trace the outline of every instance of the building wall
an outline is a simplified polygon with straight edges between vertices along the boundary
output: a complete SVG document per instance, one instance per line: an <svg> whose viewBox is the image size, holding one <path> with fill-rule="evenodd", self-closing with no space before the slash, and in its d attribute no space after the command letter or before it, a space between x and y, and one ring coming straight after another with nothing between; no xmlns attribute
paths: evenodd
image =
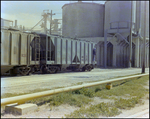
<svg viewBox="0 0 150 119"><path fill-rule="evenodd" d="M128 67L129 59L129 44L124 40L118 40L117 38L107 37L108 44L107 45L107 67L120 67L124 68ZM94 37L90 38L80 38L78 39L89 41L95 42L96 44L96 58L97 66L100 67L104 67L104 55L105 57L104 50L104 37ZM143 52L143 45L140 45L143 41L141 40L140 39L138 44L136 39L133 39L132 48L132 67L140 67L142 66ZM149 67L149 46L147 46L146 49L146 53L145 66L148 67ZM148 40L147 42L149 42ZM139 46L139 49L138 47Z"/></svg>

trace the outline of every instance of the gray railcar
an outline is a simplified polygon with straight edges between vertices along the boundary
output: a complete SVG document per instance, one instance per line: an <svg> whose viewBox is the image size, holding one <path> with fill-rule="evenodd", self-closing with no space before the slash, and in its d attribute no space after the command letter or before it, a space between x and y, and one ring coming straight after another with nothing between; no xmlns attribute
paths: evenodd
<svg viewBox="0 0 150 119"><path fill-rule="evenodd" d="M33 50L32 52L33 48L30 45L30 44L35 37L36 35L36 38L40 38L37 35L33 34L25 33L15 30L1 29L1 75L7 72L8 72L12 75L17 75L18 73L22 75L27 75L30 71L32 66L39 66L39 61L34 61L31 56L32 56Z"/></svg>
<svg viewBox="0 0 150 119"><path fill-rule="evenodd" d="M12 29L1 29L1 75L5 73L9 73L12 75L18 75L16 74L26 75L30 73L34 73L40 71L42 72L40 73L55 73L60 70L64 70L68 69L73 71L81 69L83 71L87 70L89 71L94 68L93 61L93 49L95 44L90 42L75 40L68 38L64 38L57 36L49 35L34 33L26 33Z"/></svg>
<svg viewBox="0 0 150 119"><path fill-rule="evenodd" d="M38 35L40 35L41 43L40 41L41 47L40 47L41 67L41 71L44 73L48 73L46 72L53 73L54 73L58 71L58 70L62 70L69 69L73 71L81 69L83 71L87 70L89 71L94 68L93 61L93 49L95 45L94 43L83 41L76 40L68 38L64 38L57 36L41 34ZM46 54L47 52L47 56Z"/></svg>

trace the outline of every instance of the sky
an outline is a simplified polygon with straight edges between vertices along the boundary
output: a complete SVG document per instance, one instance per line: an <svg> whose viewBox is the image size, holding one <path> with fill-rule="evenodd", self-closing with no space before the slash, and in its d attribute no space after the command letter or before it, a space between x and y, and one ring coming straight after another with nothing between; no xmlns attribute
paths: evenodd
<svg viewBox="0 0 150 119"><path fill-rule="evenodd" d="M27 28L31 28L37 24L42 18L43 9L44 10L49 10L49 13L51 10L57 15L53 15L53 19L62 19L62 7L64 4L76 2L78 1L1 1L1 18L15 21L16 19L17 21L17 25L21 25L26 27ZM104 1L93 1L94 3L98 3L103 4L106 2ZM93 2L91 1L83 1L86 2Z"/></svg>

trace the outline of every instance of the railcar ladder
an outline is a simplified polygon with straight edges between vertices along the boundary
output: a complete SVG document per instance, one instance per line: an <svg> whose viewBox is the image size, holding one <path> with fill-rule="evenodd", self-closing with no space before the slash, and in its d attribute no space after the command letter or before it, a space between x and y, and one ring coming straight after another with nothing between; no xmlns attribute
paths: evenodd
<svg viewBox="0 0 150 119"><path fill-rule="evenodd" d="M35 59L34 60L36 65L38 63L36 63L38 60L40 64L40 37L35 37Z"/></svg>
<svg viewBox="0 0 150 119"><path fill-rule="evenodd" d="M48 40L46 46L47 44L46 52L47 50L47 58L46 56L47 60L45 61L51 61L51 39L46 39ZM49 45L48 46L48 44L49 44Z"/></svg>
<svg viewBox="0 0 150 119"><path fill-rule="evenodd" d="M48 61L51 61L51 46L49 48L47 48L47 59ZM48 43L52 42L49 40L49 42ZM51 45L51 44L50 45Z"/></svg>

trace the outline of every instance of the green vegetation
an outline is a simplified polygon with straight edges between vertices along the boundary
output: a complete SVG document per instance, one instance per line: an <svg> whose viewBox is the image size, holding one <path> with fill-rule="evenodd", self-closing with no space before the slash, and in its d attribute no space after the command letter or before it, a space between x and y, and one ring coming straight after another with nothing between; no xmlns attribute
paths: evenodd
<svg viewBox="0 0 150 119"><path fill-rule="evenodd" d="M87 88L81 88L83 89L73 91L72 94L84 94L82 95L92 98L90 97L94 97L94 95L95 91L93 89Z"/></svg>
<svg viewBox="0 0 150 119"><path fill-rule="evenodd" d="M143 76L145 77L140 77L132 79L125 80L112 83L113 87L111 90L104 89L104 85L94 87L87 89L92 91L95 90L95 93L93 93L94 98L95 97L99 97L105 99L113 99L114 101L114 103L104 103L104 102L97 105L90 105L88 108L82 107L78 110L75 111L69 115L66 115L66 117L75 118L86 118L86 117L90 118L94 117L103 116L109 117L118 115L121 113L120 109L130 109L134 107L135 107L136 104L144 104L141 99L145 96L145 94L149 93L149 90L143 87L149 79L149 76ZM79 91L81 90L77 91L75 92L81 92ZM123 99L126 98L128 99Z"/></svg>
<svg viewBox="0 0 150 119"><path fill-rule="evenodd" d="M73 94L73 93L71 90L70 92L57 94L52 96L44 97L36 99L29 101L27 102L32 103L34 103L38 105L42 105L46 103L50 103L50 106L58 106L62 104L70 104L72 106L76 106L80 107L86 104L87 104L93 100L89 98L90 97L85 96L82 94L78 95L80 94Z"/></svg>
<svg viewBox="0 0 150 119"><path fill-rule="evenodd" d="M74 95L73 93L73 96L70 92L70 94L68 93L64 94L66 93L63 93L59 94L55 96L54 95L50 101L50 104L56 106L60 105L61 104L68 104L80 107L86 104L87 104L93 100L91 99L90 99L87 97L81 94L82 95Z"/></svg>
<svg viewBox="0 0 150 119"><path fill-rule="evenodd" d="M96 117L103 116L109 117L118 115L120 114L122 109L130 109L134 107L135 107L136 104L144 104L141 99L144 98L145 95L149 93L149 89L145 89L144 87L149 79L149 76L145 76L141 77L114 82L112 83L113 87L111 90L109 90L105 88L106 84L103 84L101 85L88 88L83 88L79 90L72 91L64 93L62 93L50 96L39 98L29 101L27 102L35 103L38 105L42 105L46 103L50 103L50 108L52 111L52 106L58 106L62 104L68 104L72 106L80 107L80 109L75 111L69 115L66 115L66 117L77 118L83 118L81 117L88 118L92 118ZM112 101L113 102L105 103L103 102L96 105L91 105L90 101L91 102L93 101L93 97L98 97L102 99L111 99ZM149 100L149 96L145 98ZM37 91L36 89L35 92Z"/></svg>
<svg viewBox="0 0 150 119"><path fill-rule="evenodd" d="M129 109L133 108L136 104L145 104L138 98L140 97L136 97L128 99L123 99L121 98L117 100L116 100L114 104L116 104L114 106L120 109Z"/></svg>
<svg viewBox="0 0 150 119"><path fill-rule="evenodd" d="M148 90L142 87L144 86L146 81L149 79L148 76L144 76L144 77L141 78L141 77L128 80L116 82L112 83L113 87L113 89L109 90L105 89L101 91L96 92L94 96L95 96L103 98L105 97L106 99L106 97L111 98L113 96L124 96L128 97L126 95L127 93L130 97L132 96L136 96L140 98L142 98Z"/></svg>
<svg viewBox="0 0 150 119"><path fill-rule="evenodd" d="M92 105L88 108L82 107L78 110L75 111L69 115L66 115L67 119L68 117L71 118L84 118L88 117L89 118L96 117L101 116L99 115L110 117L108 116L113 116L117 115L121 113L121 111L119 111L115 106L114 108L112 103L106 103L102 102L102 103L96 105Z"/></svg>
<svg viewBox="0 0 150 119"><path fill-rule="evenodd" d="M89 118L103 116L109 117L119 115L121 113L120 109L130 109L134 107L136 103L137 104L142 104L141 100L140 100L136 97L137 98L123 99L121 98L116 100L114 103L105 103L103 102L96 105L90 105L89 108L82 107L78 110L76 110L72 113L70 115L66 115L67 119L68 117L71 118L84 118L88 117Z"/></svg>

